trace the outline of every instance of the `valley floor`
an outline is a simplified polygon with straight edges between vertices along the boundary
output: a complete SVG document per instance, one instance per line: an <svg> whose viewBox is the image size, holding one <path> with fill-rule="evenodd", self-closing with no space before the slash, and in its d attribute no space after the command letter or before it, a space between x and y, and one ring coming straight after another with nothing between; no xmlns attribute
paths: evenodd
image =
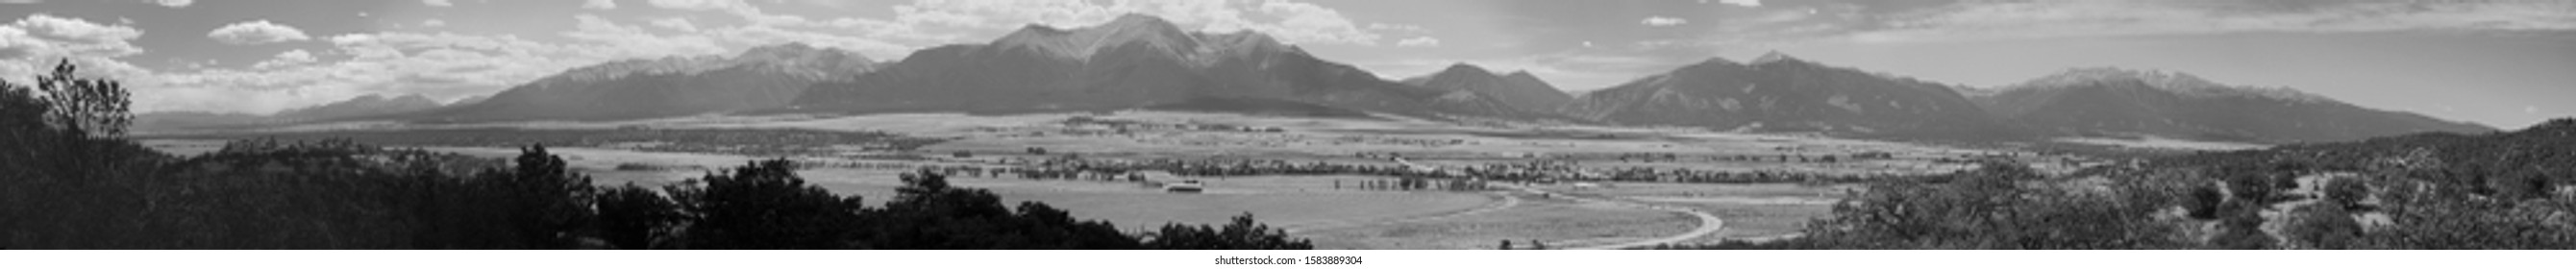
<svg viewBox="0 0 2576 269"><path fill-rule="evenodd" d="M560 140L574 145L548 145L599 184L666 185L758 159L779 157L834 165L799 170L808 181L837 193L858 195L875 204L892 198L898 175L918 167L1029 167L1052 160L1208 160L1365 165L1403 164L1434 170L1504 166L1570 169L1566 174L1596 174L1611 171L1668 171L1848 175L1903 175L1940 173L1968 167L1961 160L1977 158L2054 158L2008 151L1790 135L1745 134L1675 129L1562 126L1469 125L1425 121L1292 118L1163 112L986 116L935 114L851 116L696 117L608 123L527 123L419 126L362 123L288 127L246 133L169 135L146 143L169 152L189 154L216 150L223 140L273 136L283 139L318 138L359 131L398 146L489 157L517 155L506 130L712 130L716 135L695 134L687 139L721 138L724 143L762 143L831 151L755 151L704 141L655 141L649 136L617 135L621 140ZM1393 249L1490 249L1507 240L1524 249L1536 242L1552 248L1618 247L1788 236L1808 219L1827 214L1846 186L1788 183L1766 184L1655 183L1644 182L1528 184L1493 182L1502 188L1454 191L1361 189L1362 182L1397 180L1373 175L1180 176L1148 171L1145 182L1082 180L1039 180L989 175L951 177L958 186L989 189L1012 201L1040 201L1074 212L1078 218L1109 220L1128 230L1143 230L1169 223L1210 224L1246 212L1326 248ZM762 141L761 130L779 130L810 138L809 132L883 133L901 136L822 136L866 141ZM463 141L400 137L404 130L503 130L483 135L496 139ZM1165 193L1151 183L1202 180L1210 191L1196 194ZM924 139L917 148L835 147L835 143L881 146Z"/></svg>

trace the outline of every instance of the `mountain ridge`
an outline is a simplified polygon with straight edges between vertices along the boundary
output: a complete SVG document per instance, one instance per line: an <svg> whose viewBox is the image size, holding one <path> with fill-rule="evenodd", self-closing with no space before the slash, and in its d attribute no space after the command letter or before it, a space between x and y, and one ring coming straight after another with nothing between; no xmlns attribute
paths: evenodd
<svg viewBox="0 0 2576 269"><path fill-rule="evenodd" d="M1408 84L1443 90L1471 92L1481 95L1488 96L1520 110L1539 113L1553 113L1565 104L1573 101L1574 97L1524 71L1516 71L1507 75L1496 73L1482 67L1464 63L1457 63L1438 72L1422 77L1406 80Z"/></svg>
<svg viewBox="0 0 2576 269"><path fill-rule="evenodd" d="M2367 108L2287 88L2234 86L2208 81L2189 74L2109 68L2077 68L1994 90L1992 95L1979 96L1979 103L1996 117L2045 132L2066 135L2090 136L2143 134L2191 139L2265 143L2334 142L2424 132L2479 133L2495 131L2491 127L2470 123L2453 122L2414 113Z"/></svg>
<svg viewBox="0 0 2576 269"><path fill-rule="evenodd" d="M575 68L495 93L478 102L436 110L396 116L405 119L438 122L510 121L515 120L617 120L773 109L789 104L809 84L835 80L874 70L878 63L854 52L795 43L783 43L749 48L731 56L705 55L623 60Z"/></svg>
<svg viewBox="0 0 2576 269"><path fill-rule="evenodd" d="M1357 67L1321 59L1259 32L1241 31L1230 33L1186 32L1158 18L1131 14L1101 25L1063 29L1032 25L988 43L943 45L922 50L882 69L849 80L814 84L794 104L798 111L848 113L947 111L978 113L1009 113L1122 110L1205 99L1261 99L1280 102L1301 102L1355 110L1434 118L1468 116L1516 118L1539 117L1543 114L1515 110L1490 97L1472 94L1464 95L1384 80Z"/></svg>
<svg viewBox="0 0 2576 269"><path fill-rule="evenodd" d="M1944 140L1987 140L2017 137L1950 86L1819 64L1775 52L1748 63L1739 63L1716 57L1584 95L1562 111L1574 117L1618 124L1691 126L1723 130L1785 132L1819 132L1849 136Z"/></svg>

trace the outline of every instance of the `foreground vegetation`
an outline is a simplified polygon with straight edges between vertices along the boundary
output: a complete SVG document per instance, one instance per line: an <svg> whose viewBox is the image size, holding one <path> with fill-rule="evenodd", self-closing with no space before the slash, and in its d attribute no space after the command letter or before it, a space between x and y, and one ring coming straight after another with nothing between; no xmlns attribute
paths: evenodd
<svg viewBox="0 0 2576 269"><path fill-rule="evenodd" d="M2286 146L2273 149L2170 157L2051 178L2007 163L1929 180L1875 182L1835 208L1834 216L1807 224L1803 237L1783 240L1660 247L1691 249L2576 249L2576 128L2576 119L2558 119L2522 131L2481 135L2425 134L2347 143Z"/></svg>
<svg viewBox="0 0 2576 269"><path fill-rule="evenodd" d="M1067 212L1033 201L1010 207L989 191L948 186L943 175L926 171L905 176L901 192L883 207L866 207L861 197L837 195L807 184L784 159L758 162L655 190L637 186L598 187L541 147L526 147L518 158L504 162L414 150L385 149L342 140L281 142L265 140L236 141L213 153L183 158L152 151L122 137L130 117L126 92L114 81L76 78L67 62L29 87L0 82L0 249L558 249L581 248L654 249L1305 249L1313 246L1243 215L1222 226L1166 225L1155 231L1127 235L1107 222L1075 220Z"/></svg>

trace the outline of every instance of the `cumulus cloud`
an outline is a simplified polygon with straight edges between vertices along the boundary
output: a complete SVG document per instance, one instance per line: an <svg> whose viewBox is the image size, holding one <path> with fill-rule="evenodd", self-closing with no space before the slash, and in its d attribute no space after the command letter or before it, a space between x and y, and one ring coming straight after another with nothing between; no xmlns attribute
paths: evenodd
<svg viewBox="0 0 2576 269"><path fill-rule="evenodd" d="M63 59L68 59L85 66L84 73L131 74L143 72L141 68L113 60L113 58L139 54L145 50L130 43L144 32L127 25L107 25L76 18L57 17L44 14L35 14L6 24L0 24L0 78L21 81Z"/></svg>
<svg viewBox="0 0 2576 269"><path fill-rule="evenodd" d="M293 27L272 23L266 20L236 23L220 27L208 33L208 37L228 44L241 45L248 45L307 40L311 39L302 31Z"/></svg>
<svg viewBox="0 0 2576 269"><path fill-rule="evenodd" d="M1877 25L1865 25L1868 29L1854 33L1852 39L1865 42L1897 42L1923 40L2023 38L2255 32L2332 32L2435 31L2549 31L2576 30L2576 1L2461 1L2439 2L2332 1L2313 2L2221 1L2029 1L2025 2L1966 2L1944 7L1890 14Z"/></svg>
<svg viewBox="0 0 2576 269"><path fill-rule="evenodd" d="M1660 27L1680 25L1688 23L1686 19L1670 17L1656 16L1652 16L1642 20L1640 23L1644 25Z"/></svg>
<svg viewBox="0 0 2576 269"><path fill-rule="evenodd" d="M300 50L287 51L247 69L207 69L162 73L127 81L136 89L136 108L147 111L214 111L262 113L329 102L369 94L424 94L442 99L487 93L576 66L595 63L616 57L591 47L536 42L506 35L493 36L438 33L377 32L324 37L346 59L323 61L313 53Z"/></svg>
<svg viewBox="0 0 2576 269"><path fill-rule="evenodd" d="M1442 43L1439 39L1427 36L1421 36L1423 37L1418 37L1401 40L1397 42L1397 46L1404 47L1437 47Z"/></svg>
<svg viewBox="0 0 2576 269"><path fill-rule="evenodd" d="M194 0L156 0L155 3L163 6L172 7L185 7L193 4Z"/></svg>
<svg viewBox="0 0 2576 269"><path fill-rule="evenodd" d="M582 7L589 9L615 9L617 6L613 0L586 0Z"/></svg>
<svg viewBox="0 0 2576 269"><path fill-rule="evenodd" d="M672 18L659 19L651 21L653 25L675 30L686 32L695 32L699 30L693 23L685 18L674 17Z"/></svg>
<svg viewBox="0 0 2576 269"><path fill-rule="evenodd" d="M252 68L261 69L270 69L304 64L316 62L318 59L310 53L301 49L295 49L278 54L271 59L254 64Z"/></svg>
<svg viewBox="0 0 2576 269"><path fill-rule="evenodd" d="M1369 23L1366 29L1373 30L1416 33L1425 32L1428 31L1421 26L1417 25L1381 23Z"/></svg>
<svg viewBox="0 0 2576 269"><path fill-rule="evenodd" d="M88 41L129 40L140 36L143 32L127 25L107 25L76 18L57 17L44 14L35 14L17 21L11 24L17 28L29 32L52 37Z"/></svg>

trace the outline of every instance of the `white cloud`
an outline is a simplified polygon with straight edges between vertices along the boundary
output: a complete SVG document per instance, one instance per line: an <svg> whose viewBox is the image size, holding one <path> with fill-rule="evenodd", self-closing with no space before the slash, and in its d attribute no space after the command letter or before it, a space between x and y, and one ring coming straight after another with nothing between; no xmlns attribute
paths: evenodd
<svg viewBox="0 0 2576 269"><path fill-rule="evenodd" d="M162 6L171 7L185 7L193 4L194 0L157 0L154 2Z"/></svg>
<svg viewBox="0 0 2576 269"><path fill-rule="evenodd" d="M145 72L139 67L116 61L112 58L144 53L143 49L130 43L144 32L127 25L105 25L77 18L56 17L44 14L34 14L7 24L0 24L0 53L0 58L0 71L0 79L22 81L64 59L69 59L83 66L85 74L131 74Z"/></svg>
<svg viewBox="0 0 2576 269"><path fill-rule="evenodd" d="M29 32L53 37L92 41L115 40L129 40L140 36L142 31L132 27L123 25L110 25L100 24L76 18L56 17L44 14L36 14L16 21L12 25Z"/></svg>
<svg viewBox="0 0 2576 269"><path fill-rule="evenodd" d="M438 19L430 19L422 22L422 26L434 27L438 27L447 25L446 21Z"/></svg>
<svg viewBox="0 0 2576 269"><path fill-rule="evenodd" d="M1896 42L1933 40L2039 38L2082 36L2109 36L2259 32L2335 32L2436 31L2553 31L2576 30L2576 2L2560 1L2352 2L2297 3L2290 8L2264 6L2270 2L2216 2L2160 1L2115 2L2093 1L2031 1L2027 2L1978 2L1897 14L1887 14L1884 25L1850 35L1851 40L1865 42Z"/></svg>
<svg viewBox="0 0 2576 269"><path fill-rule="evenodd" d="M1427 36L1405 39L1398 41L1395 45L1402 47L1435 47L1440 46L1441 42L1439 39Z"/></svg>
<svg viewBox="0 0 2576 269"><path fill-rule="evenodd" d="M307 51L300 49L295 49L278 54L274 58L253 64L253 68L260 69L269 69L292 66L316 62L317 58Z"/></svg>
<svg viewBox="0 0 2576 269"><path fill-rule="evenodd" d="M428 6L445 7L450 7L455 5L449 0L422 0L423 4Z"/></svg>
<svg viewBox="0 0 2576 269"><path fill-rule="evenodd" d="M672 18L659 19L651 21L653 25L685 32L696 32L700 29L686 18L674 17Z"/></svg>
<svg viewBox="0 0 2576 269"><path fill-rule="evenodd" d="M224 43L238 45L247 45L306 40L311 39L304 32L293 27L271 23L265 20L259 20L232 24L220 27L208 33L208 37L215 39Z"/></svg>
<svg viewBox="0 0 2576 269"><path fill-rule="evenodd" d="M1688 20L1680 18L1657 16L1653 16L1643 19L1640 23L1644 25L1660 27L1687 24Z"/></svg>
<svg viewBox="0 0 2576 269"><path fill-rule="evenodd" d="M1748 7L1758 7L1762 5L1761 0L1720 0L1719 2L1726 4L1733 5ZM1704 3L1707 1L1701 1Z"/></svg>
<svg viewBox="0 0 2576 269"><path fill-rule="evenodd" d="M491 36L437 33L382 32L325 37L347 59L324 61L309 51L287 51L247 69L207 69L151 74L126 81L137 91L135 107L144 111L214 111L262 113L341 100L368 94L424 94L441 99L488 93L575 66L591 64L621 56L606 53L594 48L535 42L507 35Z"/></svg>
<svg viewBox="0 0 2576 269"><path fill-rule="evenodd" d="M740 0L651 0L647 2L654 7L670 9L687 10L710 10L733 11L740 12L751 11L756 12L758 9L750 4Z"/></svg>
<svg viewBox="0 0 2576 269"><path fill-rule="evenodd" d="M2539 113L2540 109L2535 106L2526 106L2523 110L2525 113L2530 114L2535 114Z"/></svg>
<svg viewBox="0 0 2576 269"><path fill-rule="evenodd" d="M613 0L586 0L582 7L589 9L615 9L617 6Z"/></svg>
<svg viewBox="0 0 2576 269"><path fill-rule="evenodd" d="M1427 30L1421 26L1417 25L1403 24L1377 23L1369 23L1366 29L1371 30L1376 30L1411 33L1418 33L1427 32Z"/></svg>

